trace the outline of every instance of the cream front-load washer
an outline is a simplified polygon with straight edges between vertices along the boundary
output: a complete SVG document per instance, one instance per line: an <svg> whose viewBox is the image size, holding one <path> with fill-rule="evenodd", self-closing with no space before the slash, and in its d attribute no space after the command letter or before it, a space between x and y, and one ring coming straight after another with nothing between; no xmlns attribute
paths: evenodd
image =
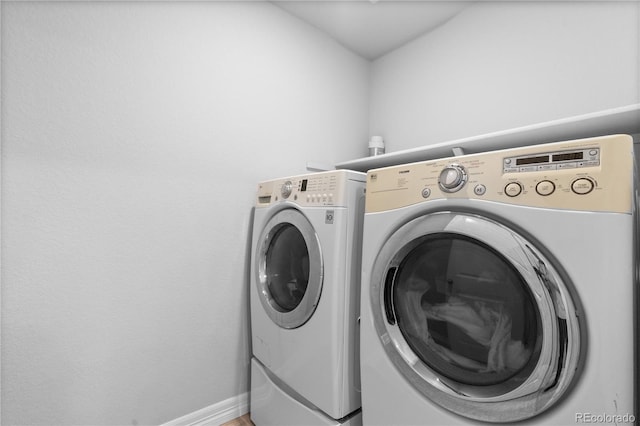
<svg viewBox="0 0 640 426"><path fill-rule="evenodd" d="M359 281L365 177L363 173L347 171L328 171L268 181L259 184L254 213L250 291L252 346L250 413L255 425L361 425L358 345Z"/></svg>
<svg viewBox="0 0 640 426"><path fill-rule="evenodd" d="M571 425L591 423L632 424L637 421L637 351L636 346L637 299L636 204L633 183L633 148L630 136L617 135L461 156L368 171L363 241L361 327L361 366L363 422L367 425L457 425L496 423L548 425Z"/></svg>

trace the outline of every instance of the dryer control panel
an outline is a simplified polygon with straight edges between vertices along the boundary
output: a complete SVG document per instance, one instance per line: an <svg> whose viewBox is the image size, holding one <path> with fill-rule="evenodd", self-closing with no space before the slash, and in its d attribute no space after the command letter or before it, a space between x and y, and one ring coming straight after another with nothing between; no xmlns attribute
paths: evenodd
<svg viewBox="0 0 640 426"><path fill-rule="evenodd" d="M546 144L440 159L370 170L367 175L367 189L366 212L386 211L431 200L444 199L476 199L535 207L589 211L605 211L627 213L632 211L633 171L633 139L627 135L613 135L609 136Z"/></svg>
<svg viewBox="0 0 640 426"><path fill-rule="evenodd" d="M365 177L364 173L344 170L332 171L313 173L261 182L258 187L256 206L263 207L286 201L294 203L303 207L346 206L346 184L348 180L364 181Z"/></svg>

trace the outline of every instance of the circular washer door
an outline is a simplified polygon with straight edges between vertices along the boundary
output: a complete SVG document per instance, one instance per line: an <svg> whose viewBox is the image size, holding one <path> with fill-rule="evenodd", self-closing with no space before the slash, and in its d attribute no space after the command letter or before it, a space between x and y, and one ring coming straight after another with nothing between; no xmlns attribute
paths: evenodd
<svg viewBox="0 0 640 426"><path fill-rule="evenodd" d="M322 288L323 278L323 263L319 240L312 225L300 211L293 209L286 209L278 212L267 223L260 236L256 254L257 288L260 300L268 316L280 327L291 329L299 327L309 320L318 304Z"/></svg>
<svg viewBox="0 0 640 426"><path fill-rule="evenodd" d="M453 412L466 417L491 422L512 422L532 417L549 408L569 389L581 364L581 330L572 293L549 259L530 242L514 231L490 219L468 213L438 212L417 218L398 229L385 243L373 268L370 297L375 327L385 351L400 373L420 392L432 401Z"/></svg>

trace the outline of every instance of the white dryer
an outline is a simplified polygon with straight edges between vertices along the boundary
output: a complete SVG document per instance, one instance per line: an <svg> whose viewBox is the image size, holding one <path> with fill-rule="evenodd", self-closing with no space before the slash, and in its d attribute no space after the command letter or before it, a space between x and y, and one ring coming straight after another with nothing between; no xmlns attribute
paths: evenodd
<svg viewBox="0 0 640 426"><path fill-rule="evenodd" d="M635 352L638 284L634 237L637 233L633 189L633 148L630 136L616 135L455 157L372 170L368 172L362 260L361 357L363 423L367 425L461 425L481 422L568 425L587 423L633 424L637 416L637 356Z"/></svg>
<svg viewBox="0 0 640 426"><path fill-rule="evenodd" d="M252 347L251 391L250 408L251 418L256 425L361 425L361 410L358 351L359 285L365 174L343 170L309 174L259 183L254 214L250 292Z"/></svg>

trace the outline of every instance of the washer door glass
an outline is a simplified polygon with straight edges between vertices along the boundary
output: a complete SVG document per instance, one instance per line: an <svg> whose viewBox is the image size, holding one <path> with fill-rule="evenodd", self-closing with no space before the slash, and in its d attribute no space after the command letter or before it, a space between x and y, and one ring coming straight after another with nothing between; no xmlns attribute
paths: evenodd
<svg viewBox="0 0 640 426"><path fill-rule="evenodd" d="M511 381L501 392L515 388L527 378L539 356L541 344L540 316L531 293L520 275L501 255L480 241L455 234L435 234L420 240L402 261L396 271L392 294L396 321L406 341L419 358L435 371L457 383L478 386L496 385Z"/></svg>
<svg viewBox="0 0 640 426"><path fill-rule="evenodd" d="M278 211L267 223L260 236L256 254L257 288L261 302L266 312L273 321L281 327L289 329L301 326L312 316L319 301L323 282L323 263L319 240L312 225L300 211L291 208Z"/></svg>
<svg viewBox="0 0 640 426"><path fill-rule="evenodd" d="M375 328L385 352L401 374L423 395L444 408L469 418L491 422L512 422L532 417L552 406L572 385L584 358L581 348L584 331L577 308L575 293L548 256L515 231L488 218L468 213L436 212L413 219L400 227L385 242L372 266L370 288L370 303Z"/></svg>

